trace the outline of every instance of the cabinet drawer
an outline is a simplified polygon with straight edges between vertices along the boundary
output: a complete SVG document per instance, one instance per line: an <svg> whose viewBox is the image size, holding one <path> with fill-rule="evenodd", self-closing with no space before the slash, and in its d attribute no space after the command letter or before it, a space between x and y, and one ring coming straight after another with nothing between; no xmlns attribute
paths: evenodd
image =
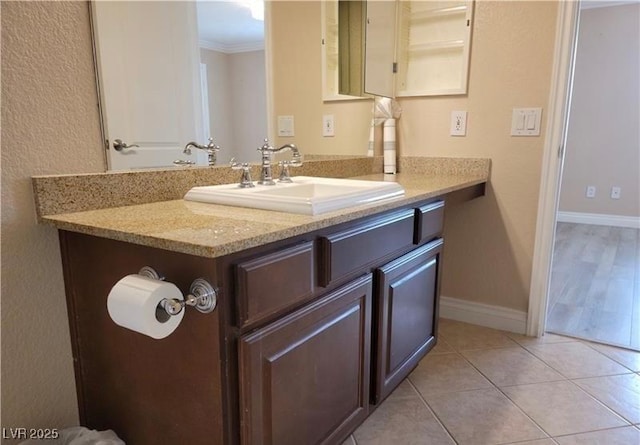
<svg viewBox="0 0 640 445"><path fill-rule="evenodd" d="M369 405L371 316L371 302L372 282L370 274L353 281L347 285L267 326L239 339L239 371L241 443L245 445L270 445L331 444L342 443L347 434L367 417Z"/></svg>
<svg viewBox="0 0 640 445"><path fill-rule="evenodd" d="M321 264L320 277L320 285L325 286L334 281L339 280L365 267L375 263L386 256L412 245L414 240L414 210L409 209L369 220L343 231L320 238L320 260Z"/></svg>
<svg viewBox="0 0 640 445"><path fill-rule="evenodd" d="M238 325L242 327L255 323L311 297L313 293L315 278L314 251L312 242L306 242L238 264L237 269Z"/></svg>
<svg viewBox="0 0 640 445"><path fill-rule="evenodd" d="M425 241L429 241L437 237L442 232L444 213L444 200L439 200L420 207L416 209L416 226L414 243L419 244Z"/></svg>

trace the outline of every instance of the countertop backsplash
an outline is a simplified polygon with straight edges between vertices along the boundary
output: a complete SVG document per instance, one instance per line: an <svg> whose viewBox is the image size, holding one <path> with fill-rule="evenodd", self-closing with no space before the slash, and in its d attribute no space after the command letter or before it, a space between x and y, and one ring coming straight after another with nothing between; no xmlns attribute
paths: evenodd
<svg viewBox="0 0 640 445"><path fill-rule="evenodd" d="M37 216L40 221L44 216L126 206L181 199L187 191L196 186L224 184L239 181L240 173L224 165L212 167L199 167L67 175L57 175L35 176L32 180ZM369 157L335 156L325 157L309 156L301 167L292 170L292 175L319 176L341 178L361 176L382 172L382 157ZM478 174L489 177L490 159L462 158L435 158L405 157L399 161L400 172L429 175L439 174L450 175ZM254 164L251 168L251 174L254 181L259 177L260 165Z"/></svg>

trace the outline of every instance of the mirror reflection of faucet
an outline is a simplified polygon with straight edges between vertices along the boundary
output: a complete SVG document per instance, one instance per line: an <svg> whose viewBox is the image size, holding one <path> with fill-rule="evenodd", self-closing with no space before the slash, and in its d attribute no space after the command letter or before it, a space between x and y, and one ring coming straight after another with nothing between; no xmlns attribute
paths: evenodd
<svg viewBox="0 0 640 445"><path fill-rule="evenodd" d="M255 187L250 174L250 167L247 162L243 163L239 163L235 161L235 158L231 158L230 163L232 170L242 170L242 174L240 182L237 187L244 188L248 188Z"/></svg>
<svg viewBox="0 0 640 445"><path fill-rule="evenodd" d="M208 145L203 145L193 141L186 144L182 153L190 155L191 153L191 147L207 151L208 156L208 165L213 166L216 164L217 152L222 148L213 142L213 138L210 137Z"/></svg>
<svg viewBox="0 0 640 445"><path fill-rule="evenodd" d="M292 144L285 144L278 148L271 146L267 138L264 139L264 144L256 150L261 151L261 160L262 164L261 169L261 177L257 184L266 185L275 185L272 176L272 156L274 153L278 153L290 150L292 151L293 159L290 161L280 161L281 173L279 178L279 182L292 182L289 173L289 167L298 167L302 166L302 157L300 152L296 145Z"/></svg>

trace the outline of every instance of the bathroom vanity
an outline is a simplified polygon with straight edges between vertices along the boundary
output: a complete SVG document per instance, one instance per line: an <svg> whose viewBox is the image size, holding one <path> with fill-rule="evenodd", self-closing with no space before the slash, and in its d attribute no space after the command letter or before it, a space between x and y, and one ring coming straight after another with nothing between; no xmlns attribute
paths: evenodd
<svg viewBox="0 0 640 445"><path fill-rule="evenodd" d="M175 200L109 209L44 216L41 220L59 227L81 422L92 429L112 429L129 444L340 444L387 397L437 341L438 300L444 242L442 236L445 207L483 195L486 178L460 176L435 179L401 174L397 179L406 189L406 196L381 204L360 206L314 217ZM218 288L217 309L206 315L189 308L177 330L161 341L118 327L107 315L106 298L113 285L123 277L149 265L186 293L193 279L202 277Z"/></svg>

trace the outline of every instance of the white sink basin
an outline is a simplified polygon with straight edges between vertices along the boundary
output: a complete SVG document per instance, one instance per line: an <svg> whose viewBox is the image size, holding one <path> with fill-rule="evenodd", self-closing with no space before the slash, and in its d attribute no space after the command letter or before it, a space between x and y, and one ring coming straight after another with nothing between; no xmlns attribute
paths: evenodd
<svg viewBox="0 0 640 445"><path fill-rule="evenodd" d="M315 215L363 204L384 201L404 195L404 190L399 184L392 182L373 181L299 176L292 178L293 183L278 183L272 186L257 185L252 188L241 188L236 184L228 184L213 186L194 187L185 195L184 199L194 201L296 213L300 214Z"/></svg>

